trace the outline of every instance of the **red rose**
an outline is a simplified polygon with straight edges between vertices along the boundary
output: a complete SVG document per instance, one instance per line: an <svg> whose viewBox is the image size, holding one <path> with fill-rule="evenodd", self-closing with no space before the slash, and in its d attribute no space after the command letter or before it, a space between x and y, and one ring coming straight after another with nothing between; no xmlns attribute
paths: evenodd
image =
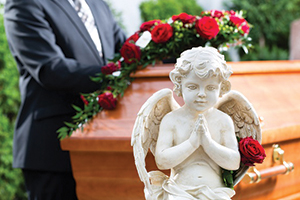
<svg viewBox="0 0 300 200"><path fill-rule="evenodd" d="M142 23L141 27L140 25L140 30L141 32L145 31L149 31L151 32L152 27L158 24L161 24L161 20L152 20Z"/></svg>
<svg viewBox="0 0 300 200"><path fill-rule="evenodd" d="M98 96L98 103L103 109L110 110L114 109L116 106L117 99L113 97L113 94L109 92L105 92L107 93L103 93L99 95Z"/></svg>
<svg viewBox="0 0 300 200"><path fill-rule="evenodd" d="M183 24L190 24L194 22L196 18L195 16L189 15L186 13L182 13L178 15L173 15L172 18L173 21L179 20L182 21Z"/></svg>
<svg viewBox="0 0 300 200"><path fill-rule="evenodd" d="M239 27L242 23L246 22L246 20L237 16L233 15L231 16L230 17L230 21L235 25L237 26L235 27Z"/></svg>
<svg viewBox="0 0 300 200"><path fill-rule="evenodd" d="M85 105L88 105L89 103L83 95L80 95L80 97Z"/></svg>
<svg viewBox="0 0 300 200"><path fill-rule="evenodd" d="M137 33L135 33L129 37L125 42L134 43L139 39L139 34Z"/></svg>
<svg viewBox="0 0 300 200"><path fill-rule="evenodd" d="M152 31L151 33L152 39L155 43L164 43L168 41L173 35L173 29L171 25L167 24L160 24L156 26L155 26Z"/></svg>
<svg viewBox="0 0 300 200"><path fill-rule="evenodd" d="M101 69L101 72L104 74L111 74L116 71L120 69L121 65L120 61L116 62L118 63L112 63L114 62L108 63L105 67L104 65Z"/></svg>
<svg viewBox="0 0 300 200"><path fill-rule="evenodd" d="M132 43L126 42L122 47L120 51L121 55L124 59L124 62L128 64L134 63L139 61L141 57L141 51L139 47Z"/></svg>
<svg viewBox="0 0 300 200"><path fill-rule="evenodd" d="M220 18L224 16L223 12L218 10L211 10L211 16L216 18Z"/></svg>
<svg viewBox="0 0 300 200"><path fill-rule="evenodd" d="M264 159L266 156L264 149L258 141L253 139L252 136L251 137L247 137L240 140L239 145L239 149L241 156L241 161L247 166L254 166L254 163L262 163Z"/></svg>
<svg viewBox="0 0 300 200"><path fill-rule="evenodd" d="M241 27L241 30L245 33L243 34L241 35L248 34L250 30L250 29L249 25L247 23Z"/></svg>
<svg viewBox="0 0 300 200"><path fill-rule="evenodd" d="M216 20L215 19L210 17L204 16L204 17L196 21L195 27L198 34L199 32L200 36L206 39L210 39L209 40L215 37L219 32L219 27Z"/></svg>

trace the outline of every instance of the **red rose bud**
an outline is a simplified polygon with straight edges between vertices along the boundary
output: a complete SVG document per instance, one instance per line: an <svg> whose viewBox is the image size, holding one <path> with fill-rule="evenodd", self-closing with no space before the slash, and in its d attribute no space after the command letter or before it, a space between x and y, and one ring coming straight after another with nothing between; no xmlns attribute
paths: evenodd
<svg viewBox="0 0 300 200"><path fill-rule="evenodd" d="M80 97L85 105L88 105L89 103L82 94L81 96L80 94Z"/></svg>
<svg viewBox="0 0 300 200"><path fill-rule="evenodd" d="M196 21L195 27L198 34L202 37L209 40L215 37L219 32L219 27L216 20L215 19L210 17L204 16L204 17Z"/></svg>
<svg viewBox="0 0 300 200"><path fill-rule="evenodd" d="M167 24L160 24L156 26L155 26L152 31L151 33L152 39L155 43L164 43L168 41L173 35L173 29L171 25Z"/></svg>
<svg viewBox="0 0 300 200"><path fill-rule="evenodd" d="M184 24L189 24L193 23L196 19L196 17L191 15L189 15L186 13L182 13L178 15L173 15L172 18L173 21L179 20Z"/></svg>
<svg viewBox="0 0 300 200"><path fill-rule="evenodd" d="M161 20L152 20L142 23L142 25L140 27L140 31L142 32L147 31L151 32L151 30L153 27L154 26L158 24L161 24L162 23Z"/></svg>
<svg viewBox="0 0 300 200"><path fill-rule="evenodd" d="M261 145L257 140L255 140L251 137L247 137L242 139L241 139L239 143L239 149L241 156L241 161L247 166L254 166L254 163L262 163L264 159L266 156L264 148Z"/></svg>
<svg viewBox="0 0 300 200"><path fill-rule="evenodd" d="M108 63L105 67L104 65L101 69L101 72L104 74L111 74L116 71L120 69L120 65L118 62L117 64L112 62L110 63Z"/></svg>
<svg viewBox="0 0 300 200"><path fill-rule="evenodd" d="M246 22L246 20L242 18L238 17L234 15L233 15L231 16L230 17L230 21L235 25L237 26L235 27L239 27L242 23Z"/></svg>
<svg viewBox="0 0 300 200"><path fill-rule="evenodd" d="M125 42L135 43L139 38L139 34L137 33L135 33L129 37Z"/></svg>
<svg viewBox="0 0 300 200"><path fill-rule="evenodd" d="M227 13L231 15L235 15L237 13L235 11L231 10L229 11L225 11L225 13Z"/></svg>
<svg viewBox="0 0 300 200"><path fill-rule="evenodd" d="M139 61L141 57L141 51L139 47L134 44L130 43L127 42L126 44L125 42L120 51L121 55L124 59L124 62L128 64L134 63Z"/></svg>
<svg viewBox="0 0 300 200"><path fill-rule="evenodd" d="M223 12L218 10L211 10L211 16L216 18L220 18L224 16Z"/></svg>
<svg viewBox="0 0 300 200"><path fill-rule="evenodd" d="M114 97L112 93L108 92L104 93L103 93L99 95L98 96L98 103L103 109L110 110L114 109L116 106L117 99L115 98Z"/></svg>

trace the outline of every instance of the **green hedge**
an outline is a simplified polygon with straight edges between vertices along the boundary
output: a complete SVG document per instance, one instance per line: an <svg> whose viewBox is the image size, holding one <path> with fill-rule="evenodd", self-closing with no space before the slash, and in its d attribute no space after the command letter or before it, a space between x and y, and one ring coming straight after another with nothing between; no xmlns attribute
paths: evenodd
<svg viewBox="0 0 300 200"><path fill-rule="evenodd" d="M247 13L247 21L251 23L253 27L249 35L252 39L252 43L255 47L253 51L249 53L253 55L246 55L241 58L244 60L271 60L288 59L289 53L289 45L290 25L292 21L300 17L300 0L231 0L230 4L229 9L238 10L245 10Z"/></svg>
<svg viewBox="0 0 300 200"><path fill-rule="evenodd" d="M26 199L23 176L20 169L12 169L12 143L14 124L17 113L19 107L20 101L18 86L18 73L16 65L14 60L10 53L6 39L3 21L3 14L0 13L0 199L7 200L19 200ZM2 8L0 4L0 11Z"/></svg>
<svg viewBox="0 0 300 200"><path fill-rule="evenodd" d="M184 12L191 15L199 15L203 11L202 7L197 4L196 0L184 0L180 1L176 0L147 0L149 1L145 1L140 4L141 17L143 21L147 21L155 19L166 19L172 16L173 15L177 15L183 12Z"/></svg>

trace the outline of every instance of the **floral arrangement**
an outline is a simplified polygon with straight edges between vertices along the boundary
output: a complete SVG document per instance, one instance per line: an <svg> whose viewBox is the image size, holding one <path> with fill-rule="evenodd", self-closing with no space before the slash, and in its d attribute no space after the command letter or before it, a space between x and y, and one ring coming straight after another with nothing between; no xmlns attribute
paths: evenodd
<svg viewBox="0 0 300 200"><path fill-rule="evenodd" d="M241 139L237 137L238 142L238 146L241 157L241 161L240 168L244 166L255 166L255 163L263 163L264 160L266 156L265 151L261 144L251 136L250 137L246 137ZM238 170L235 171L222 169L222 174L224 182L227 187L233 188L234 184L233 183L233 177Z"/></svg>
<svg viewBox="0 0 300 200"><path fill-rule="evenodd" d="M129 76L138 69L142 69L150 65L154 65L158 59L160 61L171 57L175 58L179 57L180 53L193 47L204 46L212 46L216 48L221 52L227 51L229 47L241 47L246 51L251 46L250 42L251 40L248 36L251 25L244 19L243 12L211 10L203 12L198 16L195 16L184 13L178 15L174 15L170 18L165 20L153 20L145 22L141 25L139 30L128 38L121 48L120 53L105 66L100 69L102 73L92 78L92 80L101 83L101 88L95 92L81 95L84 104L83 108L77 106L73 106L77 113L73 118L73 122L65 122L66 126L61 128L57 131L61 139L71 135L72 132L80 128L83 129L83 125L87 123L101 111L104 109L114 109L117 104L117 98L122 97L127 87L134 80Z"/></svg>

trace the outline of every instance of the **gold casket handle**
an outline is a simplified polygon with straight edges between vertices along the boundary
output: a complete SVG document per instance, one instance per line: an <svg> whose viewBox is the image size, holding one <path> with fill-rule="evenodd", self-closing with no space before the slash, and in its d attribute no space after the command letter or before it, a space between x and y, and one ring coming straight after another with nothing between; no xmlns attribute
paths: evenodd
<svg viewBox="0 0 300 200"><path fill-rule="evenodd" d="M245 175L242 181L249 184L252 183L257 183L264 179L270 178L281 174L287 174L293 171L294 169L294 165L292 162L288 162L284 161L284 150L282 150L278 144L274 144L273 147L273 161L274 163L278 163L279 165L269 168L258 171L255 167L250 167L248 171Z"/></svg>

